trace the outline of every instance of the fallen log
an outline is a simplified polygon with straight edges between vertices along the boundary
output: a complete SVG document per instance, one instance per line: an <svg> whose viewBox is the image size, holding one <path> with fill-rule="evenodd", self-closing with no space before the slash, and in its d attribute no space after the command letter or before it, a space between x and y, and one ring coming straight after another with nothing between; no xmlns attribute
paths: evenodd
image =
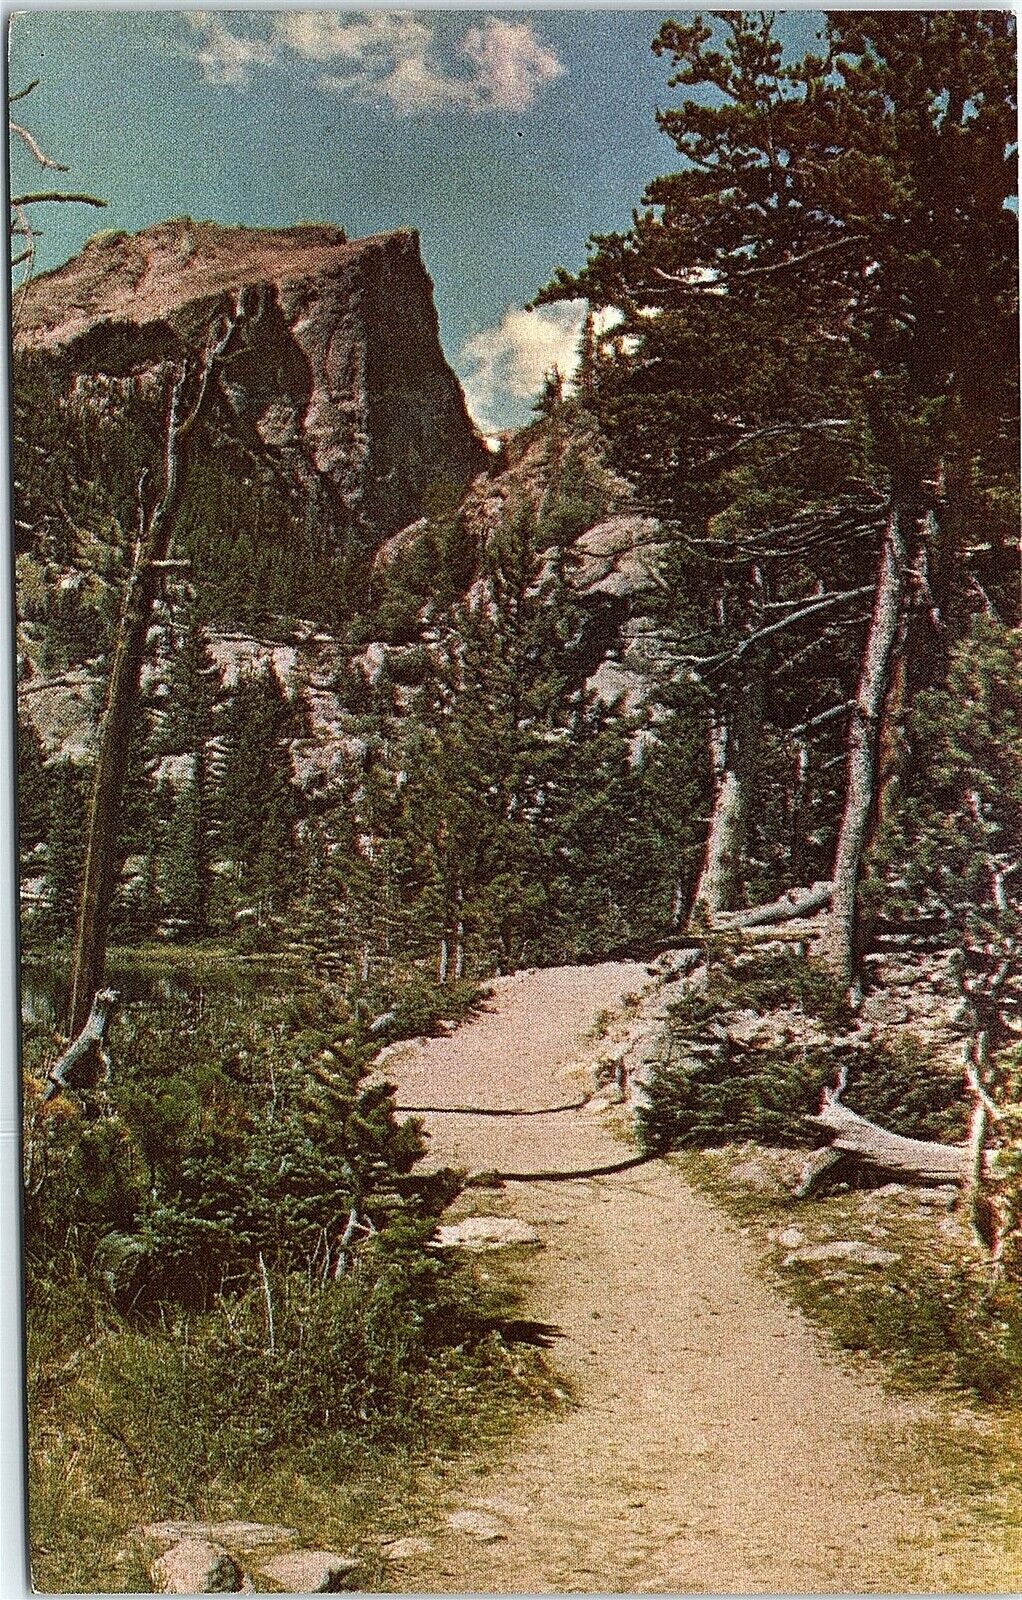
<svg viewBox="0 0 1022 1600"><path fill-rule="evenodd" d="M766 926L808 916L830 904L834 884L829 881L818 881L808 888L792 889L768 904L732 912L722 912L713 917L710 924L711 931L727 931Z"/></svg>
<svg viewBox="0 0 1022 1600"><path fill-rule="evenodd" d="M890 1132L844 1106L834 1091L825 1091L823 1104L819 1113L808 1116L807 1120L831 1135L827 1148L811 1157L804 1168L796 1193L799 1198L808 1198L828 1171L832 1172L838 1161L858 1162L900 1179L932 1184L964 1184L968 1168L968 1149L964 1146L909 1138Z"/></svg>

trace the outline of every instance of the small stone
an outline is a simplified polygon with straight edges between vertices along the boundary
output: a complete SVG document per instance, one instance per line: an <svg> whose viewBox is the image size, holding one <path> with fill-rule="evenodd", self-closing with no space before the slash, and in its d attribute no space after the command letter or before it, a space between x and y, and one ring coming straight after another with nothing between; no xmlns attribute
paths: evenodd
<svg viewBox="0 0 1022 1600"><path fill-rule="evenodd" d="M792 1226L784 1229L777 1234L777 1243L790 1250L801 1246L805 1241L805 1235L799 1228Z"/></svg>
<svg viewBox="0 0 1022 1600"><path fill-rule="evenodd" d="M348 1587L348 1579L361 1565L357 1559L328 1551L314 1550L298 1550L279 1555L258 1564L258 1572L286 1593L305 1594L344 1592Z"/></svg>
<svg viewBox="0 0 1022 1600"><path fill-rule="evenodd" d="M495 1519L479 1511L466 1509L449 1514L447 1520L449 1526L456 1532L464 1534L481 1542L494 1542L505 1538L506 1534Z"/></svg>
<svg viewBox="0 0 1022 1600"><path fill-rule="evenodd" d="M467 1218L458 1223L438 1228L437 1240L440 1248L462 1248L475 1251L486 1251L518 1245L540 1246L539 1232L531 1225L515 1217L479 1216Z"/></svg>
<svg viewBox="0 0 1022 1600"><path fill-rule="evenodd" d="M866 1243L860 1240L837 1240L793 1250L784 1260L784 1267L832 1261L845 1261L856 1266L882 1267L895 1264L899 1259L898 1254Z"/></svg>
<svg viewBox="0 0 1022 1600"><path fill-rule="evenodd" d="M382 1552L385 1560L397 1562L429 1555L434 1547L431 1540L422 1536L403 1536L384 1542Z"/></svg>
<svg viewBox="0 0 1022 1600"><path fill-rule="evenodd" d="M153 1565L153 1575L164 1593L188 1595L240 1592L243 1581L241 1570L224 1549L200 1538L178 1539Z"/></svg>

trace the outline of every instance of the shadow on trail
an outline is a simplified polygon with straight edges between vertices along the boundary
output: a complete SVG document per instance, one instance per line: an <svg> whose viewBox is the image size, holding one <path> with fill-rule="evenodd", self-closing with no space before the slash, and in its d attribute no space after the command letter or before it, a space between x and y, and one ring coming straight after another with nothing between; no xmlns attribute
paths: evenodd
<svg viewBox="0 0 1022 1600"><path fill-rule="evenodd" d="M486 1325L487 1331L498 1333L506 1344L526 1344L536 1348L551 1348L557 1341L567 1337L558 1325L542 1321L526 1319L494 1319Z"/></svg>
<svg viewBox="0 0 1022 1600"><path fill-rule="evenodd" d="M467 1181L469 1186L494 1187L506 1182L565 1182L612 1175L644 1166L659 1158L658 1153L651 1152L636 1155L617 1162L579 1169L524 1172L487 1171L470 1176Z"/></svg>
<svg viewBox="0 0 1022 1600"><path fill-rule="evenodd" d="M473 1106L408 1105L399 1103L395 1105L395 1111L404 1114L441 1114L468 1115L484 1117L523 1117L552 1115L585 1109L592 1101L598 1091L594 1091L580 1100L554 1106L534 1108L488 1108Z"/></svg>

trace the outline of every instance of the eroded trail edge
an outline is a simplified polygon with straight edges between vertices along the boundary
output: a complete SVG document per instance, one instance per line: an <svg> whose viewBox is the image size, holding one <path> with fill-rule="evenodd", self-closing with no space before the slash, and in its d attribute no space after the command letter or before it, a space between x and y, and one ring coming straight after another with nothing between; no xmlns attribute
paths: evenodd
<svg viewBox="0 0 1022 1600"><path fill-rule="evenodd" d="M754 1245L669 1162L636 1163L623 1137L624 1115L606 1096L592 1096L594 1062L606 1046L591 1032L648 985L647 969L631 962L519 973L496 983L490 1008L447 1038L417 1042L390 1052L385 1066L403 1101L451 1108L425 1114L433 1158L476 1172L519 1172L521 1181L503 1190L468 1189L457 1214L505 1214L535 1225L544 1247L527 1260L528 1314L551 1330L554 1360L570 1381L578 1403L529 1429L508 1459L458 1482L422 1532L429 1544L399 1571L403 1588L429 1592L895 1592L1016 1590L1020 1575L1001 1538L955 1483L953 1461L983 1422L946 1401L890 1397L862 1370L850 1369L764 1281ZM539 1109L534 1117L493 1117L452 1108ZM570 1112L540 1109L573 1094L583 1103ZM527 1174L571 1174L589 1172L556 1184Z"/></svg>

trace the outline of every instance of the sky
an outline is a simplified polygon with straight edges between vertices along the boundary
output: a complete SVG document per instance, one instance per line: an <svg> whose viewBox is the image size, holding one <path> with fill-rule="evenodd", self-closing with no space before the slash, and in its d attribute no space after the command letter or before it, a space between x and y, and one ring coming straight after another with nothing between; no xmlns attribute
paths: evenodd
<svg viewBox="0 0 1022 1600"><path fill-rule="evenodd" d="M40 146L71 169L58 183L104 197L106 210L66 206L37 207L38 271L59 265L100 228L136 230L175 215L265 227L320 220L341 225L352 239L398 227L416 227L434 285L444 350L465 386L471 410L483 429L519 425L550 367L571 368L581 317L580 306L522 309L558 266L581 267L590 235L626 228L648 180L678 164L673 144L655 126L655 109L672 103L669 63L654 56L650 43L668 10L583 10L28 11L11 21L11 91L38 77L40 84L16 111ZM810 47L822 22L818 12L782 12L779 30L792 50ZM55 187L16 138L12 152L13 189Z"/></svg>

